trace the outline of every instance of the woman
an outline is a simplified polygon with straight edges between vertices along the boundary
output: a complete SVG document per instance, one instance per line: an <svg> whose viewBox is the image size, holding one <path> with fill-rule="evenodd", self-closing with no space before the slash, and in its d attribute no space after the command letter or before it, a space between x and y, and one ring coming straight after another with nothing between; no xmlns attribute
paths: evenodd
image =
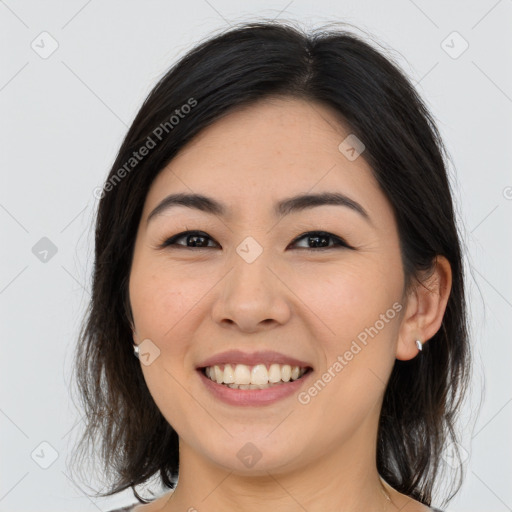
<svg viewBox="0 0 512 512"><path fill-rule="evenodd" d="M263 22L246 24L205 41L182 58L154 87L133 122L98 198L92 302L77 350L76 369L88 423L81 446L96 438L112 484L103 497L131 487L140 503L124 509L140 512L191 510L261 510L262 505L278 511L430 511L434 487L444 467L442 453L449 444L457 455L454 423L468 380L470 361L461 251L440 135L428 110L398 66L361 39L346 31L321 29L309 35L290 25ZM168 491L153 501L142 499L134 489L156 474Z"/></svg>

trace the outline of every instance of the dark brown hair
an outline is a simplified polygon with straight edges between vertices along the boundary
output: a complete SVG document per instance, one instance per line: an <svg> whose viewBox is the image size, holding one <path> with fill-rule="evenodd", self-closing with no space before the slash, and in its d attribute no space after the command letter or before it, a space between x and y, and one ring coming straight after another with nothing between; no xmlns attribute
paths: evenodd
<svg viewBox="0 0 512 512"><path fill-rule="evenodd" d="M462 255L445 162L448 156L430 112L398 65L357 35L342 29L319 28L308 34L291 24L263 21L243 24L200 43L176 63L158 82L142 105L124 139L101 194L97 212L92 296L77 346L75 368L80 398L86 414L86 427L78 447L98 450L110 484L104 497L131 487L136 497L144 503L134 487L157 475L165 487L174 488L178 471L178 436L158 409L146 385L138 359L134 357L128 282L136 233L146 195L154 179L179 150L206 127L233 110L271 96L298 98L330 106L366 147L363 155L393 208L398 226L406 287L433 268L437 254L447 257L452 269L452 288L440 330L424 346L423 352L409 362L396 360L384 397L378 433L377 468L381 476L397 490L429 506L442 463L443 447L457 441L456 420L469 381L470 363ZM129 160L150 138L155 145L140 161ZM459 467L459 482L449 499L460 489L463 472Z"/></svg>

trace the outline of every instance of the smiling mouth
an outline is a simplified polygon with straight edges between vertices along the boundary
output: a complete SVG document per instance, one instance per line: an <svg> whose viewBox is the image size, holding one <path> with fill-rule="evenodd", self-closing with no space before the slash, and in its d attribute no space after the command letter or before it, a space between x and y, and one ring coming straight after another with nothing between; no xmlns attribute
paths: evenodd
<svg viewBox="0 0 512 512"><path fill-rule="evenodd" d="M207 378L216 383L234 389L248 390L249 389L264 389L281 385L301 379L305 375L312 371L312 367L305 367L293 366L284 364L273 363L269 365L263 364L250 365L240 364L224 364L205 367L199 369Z"/></svg>

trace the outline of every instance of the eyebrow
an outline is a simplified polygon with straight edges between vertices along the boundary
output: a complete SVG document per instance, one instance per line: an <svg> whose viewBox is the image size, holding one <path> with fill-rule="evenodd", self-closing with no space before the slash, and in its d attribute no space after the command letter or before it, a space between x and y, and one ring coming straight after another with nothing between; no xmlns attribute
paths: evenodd
<svg viewBox="0 0 512 512"><path fill-rule="evenodd" d="M278 217L282 217L292 213L315 207L326 205L331 205L347 207L358 213L368 222L372 224L370 217L367 212L358 202L339 192L331 193L306 194L298 195L277 202L274 207L274 215ZM230 213L226 206L214 199L201 194L191 194L179 193L169 195L162 200L152 211L148 216L147 223L152 219L173 207L182 206L202 211L217 216L225 217Z"/></svg>

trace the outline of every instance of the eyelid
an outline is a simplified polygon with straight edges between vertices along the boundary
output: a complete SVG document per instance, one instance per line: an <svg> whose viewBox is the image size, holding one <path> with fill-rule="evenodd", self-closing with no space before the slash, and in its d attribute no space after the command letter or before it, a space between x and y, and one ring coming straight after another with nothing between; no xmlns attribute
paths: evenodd
<svg viewBox="0 0 512 512"><path fill-rule="evenodd" d="M319 230L310 230L306 231L294 238L290 244L291 245L296 243L307 235L323 235L333 240L334 244L327 247L312 248L304 247L298 249L313 252L319 252L338 248L355 249L351 245L346 242L343 238L327 231L318 229ZM212 248L210 247L188 247L188 246L174 243L180 238L194 235L203 237L208 239L219 245L212 237L205 232L198 230L186 230L165 239L162 243L158 245L158 248L163 249L174 246L190 250L203 250Z"/></svg>
<svg viewBox="0 0 512 512"><path fill-rule="evenodd" d="M158 247L162 249L168 248L169 246L173 246L180 247L184 249L191 249L195 250L208 249L211 247L187 247L186 245L176 244L175 241L181 238L188 236L201 236L209 239L219 245L212 237L205 232L198 230L186 230L171 236L165 239Z"/></svg>
<svg viewBox="0 0 512 512"><path fill-rule="evenodd" d="M334 244L327 247L313 248L304 247L299 249L311 252L318 252L325 251L333 249L338 249L342 248L347 249L355 249L351 245L346 242L345 239L328 231L323 230L319 229L310 229L297 236L291 243L290 245L294 244L308 235L312 236L316 235L325 236L333 240Z"/></svg>

